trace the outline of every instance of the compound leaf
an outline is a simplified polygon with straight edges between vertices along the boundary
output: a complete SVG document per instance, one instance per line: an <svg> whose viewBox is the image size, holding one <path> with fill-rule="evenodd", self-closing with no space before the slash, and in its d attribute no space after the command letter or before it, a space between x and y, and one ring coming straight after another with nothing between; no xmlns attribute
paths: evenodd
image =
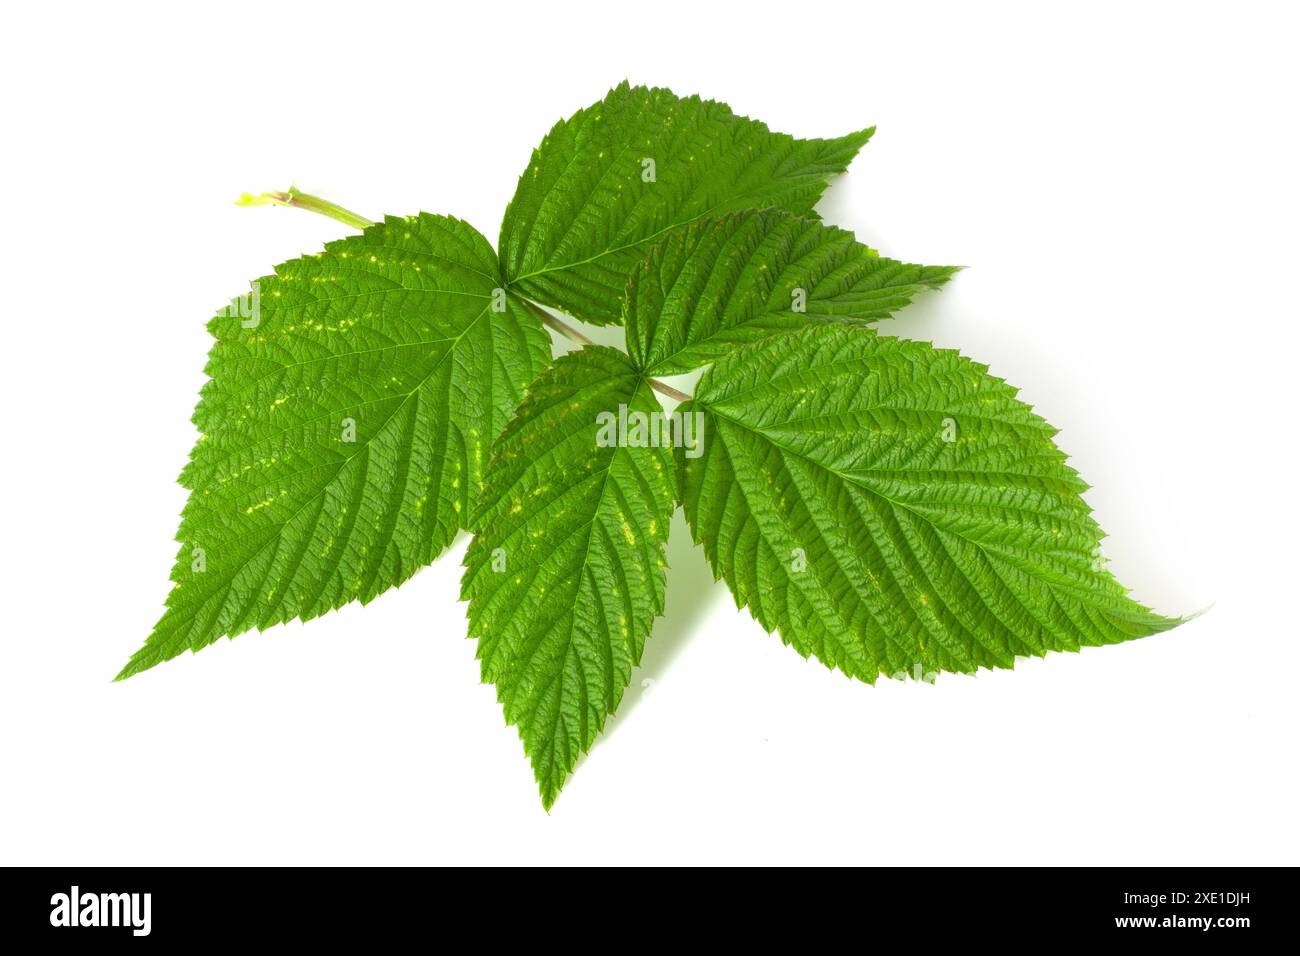
<svg viewBox="0 0 1300 956"><path fill-rule="evenodd" d="M1017 657L1125 641L1168 629L1181 622L1160 616L1133 601L1100 562L1100 530L1080 494L1086 487L1051 440L1055 431L1015 397L1015 389L955 352L881 336L866 328L819 326L776 336L725 357L704 374L691 405L706 414L704 453L696 459L679 458L683 502L693 536L703 544L714 571L764 626L801 652L859 679L1012 666Z"/></svg>
<svg viewBox="0 0 1300 956"><path fill-rule="evenodd" d="M707 363L741 345L753 343L777 331L822 323L866 323L881 319L906 306L919 291L941 287L957 271L957 267L912 265L885 258L855 240L851 233L778 210L742 212L721 220L704 220L668 234L632 274L624 306L628 348L649 375L682 374Z"/></svg>
<svg viewBox="0 0 1300 956"><path fill-rule="evenodd" d="M314 617L355 599L366 601L403 581L443 550L468 518L476 498L488 449L531 380L549 359L549 338L533 314L503 294L497 258L487 241L470 226L456 219L425 214L387 219L354 236L328 244L322 253L284 263L208 325L214 339L194 420L201 433L180 480L190 490L177 537L181 543L166 611L119 679L218 639L292 619Z"/></svg>
<svg viewBox="0 0 1300 956"><path fill-rule="evenodd" d="M546 807L550 807L568 773L617 707L654 620L664 608L664 548L674 505L671 456L666 448L638 444L637 415L651 428L661 405L623 353L604 347L591 346L559 358L534 384L496 444L473 527L476 535L466 555L462 597L469 602L469 632L477 639L483 679L495 684L508 723L517 725ZM633 421L620 441L618 421Z"/></svg>
<svg viewBox="0 0 1300 956"><path fill-rule="evenodd" d="M678 226L751 208L774 207L809 216L831 175L842 171L874 130L868 129L834 139L800 139L770 131L763 123L735 115L726 105L696 97L680 98L665 89L631 87L625 82L596 104L555 125L532 156L503 219L499 249L510 288L595 324L617 324L627 276L656 240Z"/></svg>

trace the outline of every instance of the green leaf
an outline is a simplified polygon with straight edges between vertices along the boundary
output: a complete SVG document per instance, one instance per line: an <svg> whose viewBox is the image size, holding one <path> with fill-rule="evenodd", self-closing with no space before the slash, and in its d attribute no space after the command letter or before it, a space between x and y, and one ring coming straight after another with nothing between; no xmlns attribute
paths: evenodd
<svg viewBox="0 0 1300 956"><path fill-rule="evenodd" d="M177 537L181 543L166 611L119 679L216 640L298 617L306 620L358 598L364 602L403 581L443 550L471 514L490 443L549 356L549 338L530 311L493 291L502 287L496 256L487 241L470 226L453 218L426 215L387 219L356 236L328 244L322 253L287 262L253 285L255 292L209 322L214 343L194 421L201 433L180 481L190 492Z"/></svg>
<svg viewBox="0 0 1300 956"><path fill-rule="evenodd" d="M908 304L918 292L943 286L958 268L912 265L885 258L855 240L851 233L778 210L739 213L725 219L703 221L672 232L632 274L624 307L628 348L649 375L681 374L712 361L739 346L759 341L776 331L827 323L865 323L884 318Z"/></svg>
<svg viewBox="0 0 1300 956"><path fill-rule="evenodd" d="M874 130L868 129L835 139L802 140L770 131L763 123L734 115L726 105L693 97L682 99L664 89L632 88L625 82L596 104L555 125L532 156L503 219L499 246L509 286L528 296L596 324L617 324L627 277L654 241L678 226L750 208L775 207L810 215L830 176L843 170Z"/></svg>
<svg viewBox="0 0 1300 956"><path fill-rule="evenodd" d="M674 505L671 456L665 447L636 447L637 433L629 427L624 444L597 419L602 413L649 416L662 410L649 387L621 352L603 347L591 346L559 358L529 389L527 397L495 445L480 506L472 523L476 534L466 557L462 597L469 601L469 632L477 639L483 679L496 685L508 724L516 724L533 767L544 805L549 808L569 772L617 707L656 616L664 611L665 542Z"/></svg>
<svg viewBox="0 0 1300 956"><path fill-rule="evenodd" d="M869 683L881 674L926 677L936 672L1012 666L1016 657L1124 641L1171 628L1181 622L1156 615L1132 600L1100 561L1100 532L1080 494L1086 487L1051 440L1055 431L1015 397L1015 390L958 353L881 336L866 328L822 326L777 336L724 358L704 375L691 406L706 412L705 451L698 459L679 458L683 502L694 538L703 543L711 566L767 630L778 629L786 644Z"/></svg>

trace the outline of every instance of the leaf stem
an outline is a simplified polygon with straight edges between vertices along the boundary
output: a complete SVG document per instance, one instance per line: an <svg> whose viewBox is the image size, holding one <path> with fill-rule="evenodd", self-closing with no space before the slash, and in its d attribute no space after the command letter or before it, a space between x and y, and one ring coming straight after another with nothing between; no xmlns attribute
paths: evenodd
<svg viewBox="0 0 1300 956"><path fill-rule="evenodd" d="M564 337L582 345L595 345L594 341L553 314L527 299L522 301L537 315L542 322ZM646 383L653 389L679 402L689 401L692 396L653 378L645 378Z"/></svg>
<svg viewBox="0 0 1300 956"><path fill-rule="evenodd" d="M595 345L594 341L578 330L570 326L548 311L529 300L523 299L524 304L537 315L542 322L564 337L581 345Z"/></svg>
<svg viewBox="0 0 1300 956"><path fill-rule="evenodd" d="M652 388L664 395L673 399L679 402L686 402L692 399L691 395L674 388L654 378L646 378L645 381Z"/></svg>
<svg viewBox="0 0 1300 956"><path fill-rule="evenodd" d="M373 221L325 199L301 192L292 184L287 191L265 192L256 196L244 192L235 204L240 206L273 205L300 208L326 216L358 229L364 229L374 225Z"/></svg>

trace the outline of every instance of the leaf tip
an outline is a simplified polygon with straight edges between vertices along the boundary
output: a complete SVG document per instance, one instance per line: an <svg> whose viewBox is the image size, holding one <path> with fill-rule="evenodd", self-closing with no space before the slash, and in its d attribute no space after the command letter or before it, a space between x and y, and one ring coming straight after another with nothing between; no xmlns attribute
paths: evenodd
<svg viewBox="0 0 1300 956"><path fill-rule="evenodd" d="M129 678L147 668L141 667L137 657L133 656L121 670L113 679L112 682L120 682Z"/></svg>

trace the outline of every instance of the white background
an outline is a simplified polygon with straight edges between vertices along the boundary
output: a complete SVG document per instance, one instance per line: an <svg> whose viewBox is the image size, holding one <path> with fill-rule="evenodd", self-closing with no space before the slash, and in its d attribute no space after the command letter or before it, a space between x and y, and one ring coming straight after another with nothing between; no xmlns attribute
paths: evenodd
<svg viewBox="0 0 1300 956"><path fill-rule="evenodd" d="M381 3L132 7L7 4L2 15L4 324L0 346L3 603L0 702L0 862L54 864L753 862L1151 864L1300 863L1297 829L1297 318L1297 24L1283 4L746 4L654 3L392 6ZM596 100L623 78L717 98L790 134L828 137L875 122L880 131L822 202L822 213L888 255L970 268L886 329L962 349L1023 388L1087 480L1116 575L1163 613L1210 612L1166 636L1018 664L1015 671L866 687L801 659L735 607L675 521L667 605L621 710L547 816L541 809L521 746L480 677L456 594L465 539L399 591L314 621L241 636L119 684L109 682L160 614L184 492L174 481L195 436L189 418L202 378L209 315L271 266L348 232L341 224L293 210L233 207L238 192L298 186L365 213L453 212L493 237L529 152L556 119Z"/></svg>

